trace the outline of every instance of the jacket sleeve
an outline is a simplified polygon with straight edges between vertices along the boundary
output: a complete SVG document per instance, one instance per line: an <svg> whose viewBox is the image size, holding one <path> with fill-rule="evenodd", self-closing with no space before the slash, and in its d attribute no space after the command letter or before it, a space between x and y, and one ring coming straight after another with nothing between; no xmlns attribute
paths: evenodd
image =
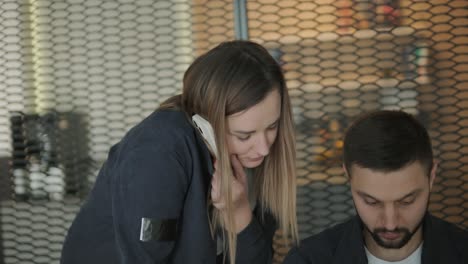
<svg viewBox="0 0 468 264"><path fill-rule="evenodd" d="M137 263L142 264L167 263L176 242L180 217L183 206L185 194L188 187L189 175L186 170L186 160L188 155L184 154L184 149L176 146L172 147L163 142L161 143L148 142L147 146L140 147L132 150L124 156L114 170L116 177L112 187L112 201L115 237L119 253L119 264Z"/></svg>
<svg viewBox="0 0 468 264"><path fill-rule="evenodd" d="M306 260L302 255L297 247L293 247L289 252L285 258L283 262L283 264L310 264L310 262L306 261Z"/></svg>
<svg viewBox="0 0 468 264"><path fill-rule="evenodd" d="M273 237L277 228L276 222L273 216L266 212L262 220L258 207L254 212L252 219L248 226L237 235L236 263L240 264L261 263L272 263L273 259Z"/></svg>

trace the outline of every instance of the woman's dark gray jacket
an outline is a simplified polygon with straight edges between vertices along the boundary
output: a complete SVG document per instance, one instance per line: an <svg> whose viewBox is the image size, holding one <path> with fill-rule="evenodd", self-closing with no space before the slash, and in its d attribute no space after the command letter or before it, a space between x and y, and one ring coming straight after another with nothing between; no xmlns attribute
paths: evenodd
<svg viewBox="0 0 468 264"><path fill-rule="evenodd" d="M88 264L111 264L198 263L219 263L220 259L216 254L216 241L212 239L209 224L209 209L207 205L208 192L213 171L210 155L200 136L184 112L166 110L155 112L129 131L120 142L111 148L107 160L101 169L94 186L88 198L84 203L68 232L62 252L61 264L83 263ZM253 220L237 237L236 263L272 263L272 238L276 228L275 222L270 214L260 217L259 210L255 210Z"/></svg>

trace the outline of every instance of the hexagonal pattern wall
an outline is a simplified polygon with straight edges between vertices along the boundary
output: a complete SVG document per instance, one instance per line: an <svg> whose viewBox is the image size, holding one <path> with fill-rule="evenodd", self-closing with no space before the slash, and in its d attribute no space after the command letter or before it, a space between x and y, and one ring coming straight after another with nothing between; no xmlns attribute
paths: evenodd
<svg viewBox="0 0 468 264"><path fill-rule="evenodd" d="M117 0L3 0L0 5L0 258L6 263L58 263L62 241L67 229L92 184L109 148L132 126L151 112L164 99L180 91L183 72L194 58L220 42L235 38L233 0ZM249 38L266 46L283 66L292 98L297 131L298 217L301 238L312 235L355 214L345 176L340 168L343 131L358 113L375 109L402 109L416 115L429 130L437 158L440 163L430 205L431 212L464 228L468 227L468 167L464 156L468 151L468 58L466 54L468 47L468 4L466 0L443 1L391 0L322 0L310 1L288 0L247 0L247 15ZM278 236L275 246L277 253L274 260L279 263L289 249Z"/></svg>
<svg viewBox="0 0 468 264"><path fill-rule="evenodd" d="M129 128L149 114L166 98L180 92L183 73L194 58L221 41L234 38L232 4L228 1L149 0L125 1L77 0L65 1L45 0L27 1L8 0L0 2L0 152L2 175L0 183L2 203L0 208L2 257L6 263L58 263L61 247L66 231L95 179L99 167L106 158L109 148L120 139Z"/></svg>

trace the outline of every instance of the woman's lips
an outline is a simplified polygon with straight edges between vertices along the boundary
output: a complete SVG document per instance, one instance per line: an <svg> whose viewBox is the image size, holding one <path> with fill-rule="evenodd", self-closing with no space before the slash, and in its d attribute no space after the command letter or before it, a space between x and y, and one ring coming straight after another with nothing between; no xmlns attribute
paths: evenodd
<svg viewBox="0 0 468 264"><path fill-rule="evenodd" d="M251 162L257 162L263 160L263 158L265 157L261 156L257 158L249 158L248 160Z"/></svg>

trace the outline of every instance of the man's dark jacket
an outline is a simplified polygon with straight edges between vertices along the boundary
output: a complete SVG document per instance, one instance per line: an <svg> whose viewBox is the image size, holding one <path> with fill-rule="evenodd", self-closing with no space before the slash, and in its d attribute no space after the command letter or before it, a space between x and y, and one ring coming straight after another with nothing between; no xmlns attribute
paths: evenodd
<svg viewBox="0 0 468 264"><path fill-rule="evenodd" d="M135 127L116 145L111 149L108 159L101 169L93 189L70 228L62 252L61 264L157 264L161 263L182 264L211 264L218 263L216 241L211 235L209 221L210 209L206 206L213 169L210 155L199 134L185 114L177 111L158 111L151 115ZM269 213L262 217L255 211L253 220L237 237L237 256L236 263L270 263L272 259L272 238L277 225Z"/></svg>
<svg viewBox="0 0 468 264"><path fill-rule="evenodd" d="M355 216L346 222L342 223L304 240L299 247L292 248L282 264L366 264L368 263L365 251L362 233L362 225L359 218ZM422 264L468 264L468 232L459 228L454 225L426 213L423 224L423 237Z"/></svg>

